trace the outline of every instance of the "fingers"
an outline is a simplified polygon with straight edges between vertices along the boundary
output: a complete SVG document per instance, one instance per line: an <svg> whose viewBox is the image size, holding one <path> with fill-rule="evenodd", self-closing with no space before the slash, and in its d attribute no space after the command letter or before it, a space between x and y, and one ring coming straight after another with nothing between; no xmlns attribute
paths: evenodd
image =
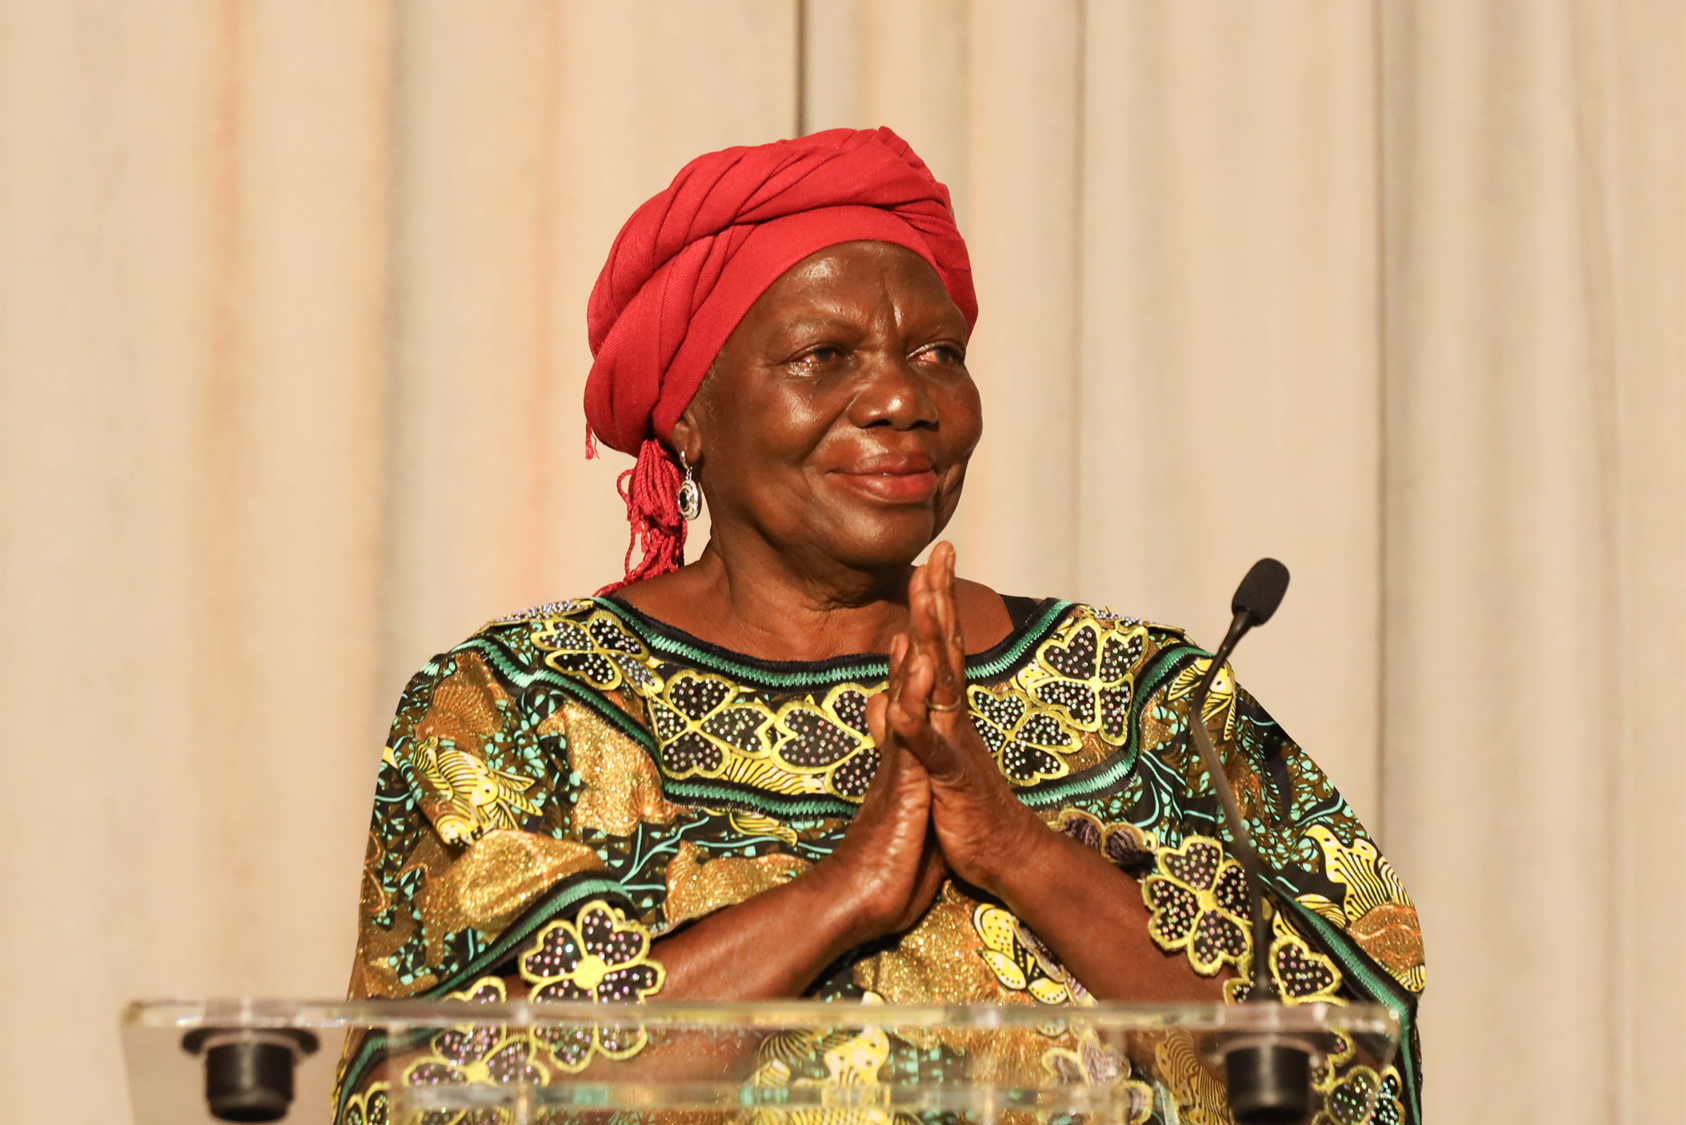
<svg viewBox="0 0 1686 1125"><path fill-rule="evenodd" d="M960 752L954 741L934 728L928 704L936 674L932 661L921 653L908 659L907 690L898 700L892 700L886 708L885 722L888 731L898 747L908 753L910 761L918 762L932 778L951 778L964 772L964 763L958 756Z"/></svg>
<svg viewBox="0 0 1686 1125"><path fill-rule="evenodd" d="M880 751L881 763L867 796L870 801L874 792L892 785L897 774L911 767L923 775L925 769L905 753L907 736L917 734L924 721L925 701L929 694L929 675L920 668L922 658L910 657L911 643L905 635L894 637L890 646L886 689L869 697L866 708L868 732Z"/></svg>
<svg viewBox="0 0 1686 1125"><path fill-rule="evenodd" d="M964 693L965 673L965 646L955 593L956 552L950 543L940 543L937 553L942 570L936 585L938 613L943 638L947 670L959 692Z"/></svg>
<svg viewBox="0 0 1686 1125"><path fill-rule="evenodd" d="M898 782L899 767L904 756L891 739L875 738L879 749L879 764L866 792L856 815L856 820L869 820L884 814L893 801L892 793ZM884 708L881 704L875 708L874 704L884 697L880 696L868 702L868 724L879 734L883 733L884 719Z"/></svg>
<svg viewBox="0 0 1686 1125"><path fill-rule="evenodd" d="M904 694L907 671L907 660L911 644L905 635L899 635L892 640L890 648L886 689L883 695L888 706L892 707L896 706Z"/></svg>
<svg viewBox="0 0 1686 1125"><path fill-rule="evenodd" d="M920 739L929 719L929 707L936 678L935 668L929 654L916 650L906 657L901 665L901 674L892 684L888 709L889 723L894 733L903 740Z"/></svg>
<svg viewBox="0 0 1686 1125"><path fill-rule="evenodd" d="M866 706L866 717L870 736L883 753L890 741L887 723L887 712L890 694L887 690L870 696Z"/></svg>
<svg viewBox="0 0 1686 1125"><path fill-rule="evenodd" d="M873 727L874 738L897 744L934 775L949 776L962 768L953 739L956 732L971 734L969 724L961 724L966 691L965 648L954 593L955 553L951 543L938 543L927 565L917 568L909 580L910 631L892 641L881 731Z"/></svg>
<svg viewBox="0 0 1686 1125"><path fill-rule="evenodd" d="M935 672L932 701L942 707L959 702L965 695L965 645L954 594L955 551L947 541L937 544L928 564L917 571L910 585L910 614L915 648L930 655Z"/></svg>

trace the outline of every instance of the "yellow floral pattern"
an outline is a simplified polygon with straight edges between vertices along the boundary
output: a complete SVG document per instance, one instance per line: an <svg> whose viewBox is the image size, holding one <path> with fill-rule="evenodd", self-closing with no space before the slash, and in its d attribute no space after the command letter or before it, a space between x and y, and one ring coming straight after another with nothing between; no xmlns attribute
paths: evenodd
<svg viewBox="0 0 1686 1125"><path fill-rule="evenodd" d="M1237 695L1236 684L1231 668L1226 663L1218 672L1202 706L1202 717L1209 727L1214 722L1221 723L1221 740L1234 739L1237 718ZM1191 695L1212 664L1210 658L1197 658L1176 675L1166 693L1166 700L1175 702Z"/></svg>
<svg viewBox="0 0 1686 1125"><path fill-rule="evenodd" d="M1153 868L1158 847L1153 835L1127 822L1106 823L1082 809L1064 808L1055 818L1053 827L1102 855L1122 870L1134 877L1141 877Z"/></svg>
<svg viewBox="0 0 1686 1125"><path fill-rule="evenodd" d="M1324 856L1326 877L1345 888L1342 901L1339 905L1320 895L1306 894L1298 898L1302 904L1346 929L1366 952L1402 984L1417 993L1426 985L1423 945L1415 907L1392 866L1370 840L1360 837L1349 849L1327 828L1318 824L1305 834L1317 842Z"/></svg>
<svg viewBox="0 0 1686 1125"><path fill-rule="evenodd" d="M979 954L1001 985L1009 990L1027 994L1042 1004L1066 1004L1078 998L1088 999L1087 993L1081 992L1054 959L1011 912L992 904L982 903L972 913L972 925L983 945Z"/></svg>
<svg viewBox="0 0 1686 1125"><path fill-rule="evenodd" d="M407 1087L523 1084L543 1085L549 1082L550 1074L535 1060L536 1046L528 1034L501 1026L465 1024L440 1031L430 1038L428 1052L410 1063L403 1072L403 1082ZM507 996L503 980L494 976L480 979L466 989L449 994L445 999L473 1003L504 1002ZM428 1125L456 1125L479 1120L474 1111L428 1113Z"/></svg>
<svg viewBox="0 0 1686 1125"><path fill-rule="evenodd" d="M1185 1031L1173 1031L1162 1038L1154 1047L1156 1073L1175 1101L1178 1125L1235 1125L1228 1111L1227 1093L1221 1081L1208 1070L1201 1058L1201 1052L1192 1035Z"/></svg>
<svg viewBox="0 0 1686 1125"><path fill-rule="evenodd" d="M612 612L599 608L586 613L577 608L573 616L522 616L548 666L601 692L629 691L643 702L663 773L674 780L700 776L784 793L822 793L855 803L862 799L881 760L866 724L866 703L883 685L841 681L822 691L779 700L706 670L669 670ZM1041 643L1019 671L1004 683L971 686L967 694L974 724L1009 782L1020 788L1067 776L1089 733L1109 748L1123 744L1134 694L1134 676L1149 642L1149 627L1136 620L1094 610Z"/></svg>
<svg viewBox="0 0 1686 1125"><path fill-rule="evenodd" d="M581 909L573 920L555 920L540 930L519 960L520 975L529 985L530 1000L642 1001L658 992L665 981L665 968L650 957L651 937L645 928L605 902L595 900ZM536 1028L531 1037L544 1048L549 1062L563 1072L578 1073L597 1056L613 1059L631 1058L647 1045L647 1033L642 1027Z"/></svg>
<svg viewBox="0 0 1686 1125"><path fill-rule="evenodd" d="M973 724L1003 775L1017 787L1066 776L1071 770L1065 756L1078 748L1077 740L1050 708L1037 705L1016 681L990 687L972 686L967 693Z"/></svg>
<svg viewBox="0 0 1686 1125"><path fill-rule="evenodd" d="M425 741L415 750L415 768L447 810L434 817L441 839L450 844L468 844L489 829L521 827L517 813L536 817L540 809L522 795L534 785L533 779L490 767L484 760L450 742L435 737Z"/></svg>
<svg viewBox="0 0 1686 1125"><path fill-rule="evenodd" d="M750 1081L753 1085L778 1089L877 1086L891 1054L891 1040L883 1030L872 1026L834 1030L790 1030L767 1037L757 1050L757 1066ZM754 1125L893 1125L914 1125L915 1119L886 1109L829 1108L775 1111L758 1110L750 1116ZM824 1074L804 1073L815 1058L823 1065ZM861 999L864 1004L883 1003L882 998L868 991Z"/></svg>
<svg viewBox="0 0 1686 1125"><path fill-rule="evenodd" d="M1269 964L1278 996L1287 1004L1323 1003L1345 1004L1340 995L1343 977L1333 960L1313 948L1280 911L1271 916L1272 937ZM1238 966L1238 975L1225 982L1225 999L1233 1003L1244 1001L1251 993L1251 961Z"/></svg>
<svg viewBox="0 0 1686 1125"><path fill-rule="evenodd" d="M1404 1119L1404 1108L1400 1098L1400 1079L1396 1069L1389 1067L1380 1072L1362 1064L1342 1067L1337 1064L1320 1068L1313 1085L1322 1096L1322 1106L1311 1125L1399 1125Z"/></svg>
<svg viewBox="0 0 1686 1125"><path fill-rule="evenodd" d="M568 614L545 615L532 618L531 641L544 655L545 663L557 671L582 680L598 691L607 692L629 687L641 693L660 692L662 681L647 647L623 625L613 613L598 608L581 621Z"/></svg>
<svg viewBox="0 0 1686 1125"><path fill-rule="evenodd" d="M863 798L881 759L868 729L866 710L871 691L851 682L833 686L817 703L811 695L786 703L779 711L775 722L779 737L773 759L783 768L796 774L815 776L828 793L854 801Z"/></svg>
<svg viewBox="0 0 1686 1125"><path fill-rule="evenodd" d="M348 1100L341 1119L342 1125L390 1125L391 1113L389 1087L386 1083L374 1083Z"/></svg>
<svg viewBox="0 0 1686 1125"><path fill-rule="evenodd" d="M1121 1052L1101 1043L1099 1036L1091 1029L1085 1029L1070 1046L1059 1046L1048 1049L1041 1058L1042 1068L1056 1085L1108 1086L1113 1088L1114 1104L1119 1106L1123 1125L1144 1125L1151 1120L1153 1108L1153 1087L1135 1075L1130 1060Z"/></svg>
<svg viewBox="0 0 1686 1125"><path fill-rule="evenodd" d="M1039 645L1034 662L1016 678L1020 687L1036 702L1060 713L1065 723L1079 730L1099 733L1108 744L1122 745L1133 694L1134 674L1148 641L1147 627L1135 621L1097 613Z"/></svg>

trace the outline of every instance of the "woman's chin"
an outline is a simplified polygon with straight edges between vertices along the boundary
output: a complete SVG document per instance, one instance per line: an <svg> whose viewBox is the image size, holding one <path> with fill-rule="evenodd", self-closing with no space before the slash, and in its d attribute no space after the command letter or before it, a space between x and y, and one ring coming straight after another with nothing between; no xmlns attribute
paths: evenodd
<svg viewBox="0 0 1686 1125"><path fill-rule="evenodd" d="M871 518L840 519L821 529L828 543L826 553L854 569L864 571L880 571L908 567L934 541L938 527L930 509L920 508L874 512Z"/></svg>

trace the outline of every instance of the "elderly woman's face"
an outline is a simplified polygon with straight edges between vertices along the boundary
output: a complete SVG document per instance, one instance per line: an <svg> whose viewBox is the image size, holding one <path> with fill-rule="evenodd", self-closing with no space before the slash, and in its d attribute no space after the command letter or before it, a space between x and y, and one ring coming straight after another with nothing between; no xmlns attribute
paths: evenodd
<svg viewBox="0 0 1686 1125"><path fill-rule="evenodd" d="M792 268L764 293L733 332L672 440L695 463L719 533L748 526L783 552L870 570L911 562L948 521L958 500L968 458L983 432L979 395L964 363L968 332L964 317L929 264L908 249L880 242L854 242L819 251Z"/></svg>

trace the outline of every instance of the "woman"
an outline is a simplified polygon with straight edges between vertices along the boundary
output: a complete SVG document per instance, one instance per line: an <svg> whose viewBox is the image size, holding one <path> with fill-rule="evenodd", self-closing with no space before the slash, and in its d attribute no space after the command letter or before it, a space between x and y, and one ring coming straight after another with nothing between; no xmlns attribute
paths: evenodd
<svg viewBox="0 0 1686 1125"><path fill-rule="evenodd" d="M984 417L964 356L977 305L946 191L894 133L838 131L699 157L623 228L591 299L587 415L595 438L638 459L621 484L643 558L599 597L548 605L495 622L424 668L405 691L380 773L353 996L862 999L1062 1004L1096 998L1147 1001L1231 999L1246 993L1251 941L1239 868L1223 854L1216 798L1187 738L1189 697L1206 656L1176 631L1064 601L1007 597L956 576L953 548L939 542L923 568L912 565L953 515ZM1409 1018L1422 983L1421 945L1409 899L1346 805L1313 764L1224 672L1201 718L1222 739L1258 846L1281 880L1270 965L1288 999L1383 999ZM582 1046L504 1045L506 1064L572 1071L634 1048L596 1041ZM367 1059L350 1049L340 1112L354 1120L377 1094ZM1386 1090L1394 1116L1415 1117L1416 1072L1409 1050ZM713 532L698 561L683 566L684 522L707 500ZM437 1081L466 1061L438 1051L385 1080ZM1212 1096L1194 1077L1152 1075L1180 1105Z"/></svg>

